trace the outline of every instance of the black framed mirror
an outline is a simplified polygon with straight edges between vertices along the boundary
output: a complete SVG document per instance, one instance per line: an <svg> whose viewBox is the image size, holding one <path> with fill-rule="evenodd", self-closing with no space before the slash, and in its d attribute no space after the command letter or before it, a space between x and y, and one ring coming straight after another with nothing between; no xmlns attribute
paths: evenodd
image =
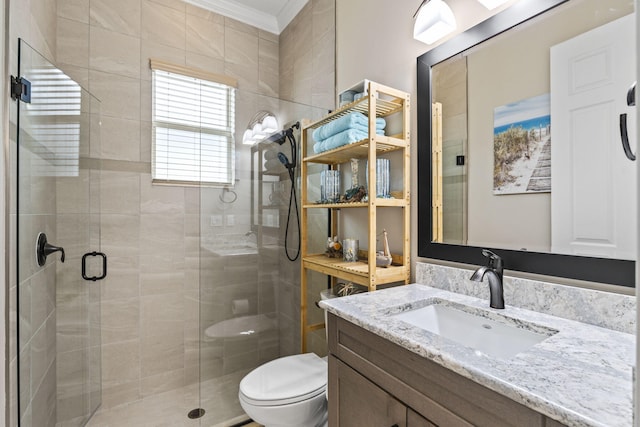
<svg viewBox="0 0 640 427"><path fill-rule="evenodd" d="M432 186L433 167L432 146L432 112L433 92L432 79L436 65L467 52L476 51L482 43L499 36L504 38L513 28L530 26L530 22L538 22L548 14L574 3L587 2L587 0L522 0L507 9L417 58L418 131L418 257L477 265L482 265L486 262L481 253L481 248L488 248L504 259L505 269L544 275L631 287L635 287L635 253L625 259L608 258L597 256L582 256L539 250L534 246L521 251L510 247L495 247L490 244L474 245L473 241L457 243L453 240L443 240L434 235L434 217L432 203L434 192ZM515 237L514 247L520 244ZM458 163L466 160L458 157ZM492 212L484 212L491 218ZM545 197L550 198L550 191ZM500 195L495 197L512 197ZM472 157L468 162L474 162Z"/></svg>

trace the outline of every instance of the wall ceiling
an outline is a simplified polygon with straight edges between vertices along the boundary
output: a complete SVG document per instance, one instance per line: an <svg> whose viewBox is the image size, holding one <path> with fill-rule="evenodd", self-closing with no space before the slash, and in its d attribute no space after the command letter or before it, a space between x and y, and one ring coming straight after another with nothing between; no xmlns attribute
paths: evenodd
<svg viewBox="0 0 640 427"><path fill-rule="evenodd" d="M237 20L275 34L279 34L293 19L300 11L309 0L185 0L186 2Z"/></svg>

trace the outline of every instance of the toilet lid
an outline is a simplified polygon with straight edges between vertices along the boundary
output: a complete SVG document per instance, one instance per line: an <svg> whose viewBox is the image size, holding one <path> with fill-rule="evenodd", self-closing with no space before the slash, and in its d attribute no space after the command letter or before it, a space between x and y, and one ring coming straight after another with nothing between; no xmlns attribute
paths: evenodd
<svg viewBox="0 0 640 427"><path fill-rule="evenodd" d="M324 392L327 382L327 362L313 353L306 353L277 359L260 366L249 373L240 381L240 394L250 403L263 406L288 404L308 399Z"/></svg>

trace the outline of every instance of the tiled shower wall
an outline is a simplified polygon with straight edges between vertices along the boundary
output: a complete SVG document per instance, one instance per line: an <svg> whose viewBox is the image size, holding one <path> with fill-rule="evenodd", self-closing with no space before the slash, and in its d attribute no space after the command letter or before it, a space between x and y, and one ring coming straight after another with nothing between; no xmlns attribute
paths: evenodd
<svg viewBox="0 0 640 427"><path fill-rule="evenodd" d="M152 186L150 177L151 101L151 75L147 60L153 58L237 77L240 92L279 97L282 85L295 87L290 100L309 104L324 101L329 109L333 104L333 0L314 0L305 7L296 29L278 36L175 0L58 0L57 27L57 64L102 101L101 151L91 154L104 160L101 180L102 250L109 255L109 277L102 283L103 408L199 381L198 324L200 214L207 217L209 212L201 212L199 191L191 188ZM320 58L323 67L300 66L298 55L313 45L311 52L323 52L329 59ZM284 45L295 38L308 41L311 33L320 29L326 34L320 43ZM294 318L299 302L298 298L283 291L280 307L290 306ZM294 70L292 77L282 80L282 57L293 58ZM298 287L300 273L292 273L290 282L293 290ZM291 271L291 265L281 253L283 267ZM299 347L295 342L283 351L296 352ZM251 104L244 109L239 98L237 111L252 110ZM299 322L294 321L284 326L296 326Z"/></svg>
<svg viewBox="0 0 640 427"><path fill-rule="evenodd" d="M233 76L239 80L239 89L269 95L277 94L278 40L276 36L179 1L127 0L108 1L58 0L58 65L102 101L101 152L92 154L104 160L101 180L102 250L109 255L109 277L102 283L103 408L196 382L200 376L198 347L200 198L197 188L152 186L150 172L151 110L151 73L148 65L149 57Z"/></svg>
<svg viewBox="0 0 640 427"><path fill-rule="evenodd" d="M466 165L457 165L456 156L468 154L467 145L467 79L466 56L459 55L443 62L433 69L433 81L436 82L433 89L434 101L442 104L442 188L442 196L443 216L447 219L443 225L443 238L445 242L453 244L466 244L467 233L466 204Z"/></svg>
<svg viewBox="0 0 640 427"><path fill-rule="evenodd" d="M21 389L23 408L39 408L35 411L23 411L24 420L35 425L47 425L48 420L55 419L55 394L56 390L55 367L56 314L54 305L55 297L49 284L55 283L56 264L49 264L45 269L35 268L32 253L33 246L30 241L19 249L20 258L26 261L21 268L21 288L26 291L22 293L21 308L21 322L25 325L21 332L23 364L24 385L29 384ZM9 72L16 75L18 66L18 38L22 38L51 61L55 61L56 39L55 0L11 1L9 5ZM17 205L16 201L17 171L13 163L9 175L9 213L10 231L9 242L11 249L9 253L9 355L9 416L11 425L17 425L18 419L17 394L18 375L17 334L17 252L15 244L17 237ZM49 180L35 178L20 188L22 201L29 204L32 213L19 219L26 230L45 229L53 242L56 236L55 212L56 202L55 185ZM17 146L14 137L16 133L17 104L12 102L9 109L9 127L11 159L15 159ZM39 162L37 156L25 147L21 152L23 165ZM49 185L44 185L47 180Z"/></svg>
<svg viewBox="0 0 640 427"><path fill-rule="evenodd" d="M335 0L310 0L304 8L280 34L280 63L279 70L280 98L329 110L335 108Z"/></svg>
<svg viewBox="0 0 640 427"><path fill-rule="evenodd" d="M107 407L198 381L197 323L199 274L200 202L198 190L186 188L150 186L150 73L147 62L150 57L230 75L238 78L240 90L316 105L330 110L334 104L334 0L312 0L280 37L175 0L31 0L10 2L10 70L16 70L17 40L20 36L102 101L101 148L90 153L91 157L104 159L101 189L102 222L102 250L109 255L109 278L102 283L103 406ZM11 323L10 352L11 424L17 421L16 390L17 385L15 320L16 274L13 270L10 281ZM286 278L288 291L279 293L280 306L286 313L288 327L297 329L299 273L295 269ZM300 344L294 339L281 352L297 352ZM13 199L11 211L11 230L15 230L15 203ZM291 265L281 252L280 261L291 271ZM11 110L11 123L15 128L15 110Z"/></svg>
<svg viewBox="0 0 640 427"><path fill-rule="evenodd" d="M316 107L329 111L335 108L335 0L310 0L302 10L280 34L280 55L279 76L280 98ZM300 262L291 263L281 250L279 257L280 280L278 293L280 346L281 355L300 353ZM308 235L319 237L319 243L310 239L310 245L316 244L320 246L309 248L311 252L323 252L326 238L326 213L315 210L309 213L309 226L312 231ZM320 291L327 287L326 276L312 275L310 279L307 304L314 324L322 320L322 313L312 302L318 300ZM315 335L319 338L311 341L308 351L313 351L319 354L326 352L326 345L323 329ZM284 227L281 227L281 240L284 240ZM285 218L281 218L280 224L284 224ZM292 253L297 245L293 245Z"/></svg>

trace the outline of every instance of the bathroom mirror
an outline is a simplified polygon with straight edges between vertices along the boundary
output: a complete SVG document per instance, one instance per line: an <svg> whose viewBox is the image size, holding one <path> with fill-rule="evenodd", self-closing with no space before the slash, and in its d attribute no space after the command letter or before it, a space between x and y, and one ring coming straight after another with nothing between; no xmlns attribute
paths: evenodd
<svg viewBox="0 0 640 427"><path fill-rule="evenodd" d="M418 96L418 239L418 256L472 264L485 264L480 248L490 248L504 258L506 269L631 287L635 286L636 211L635 163L626 158L620 139L619 119L624 113L634 154L636 136L634 107L627 106L627 91L635 79L633 0L521 0L502 12L420 56L417 62ZM599 87L613 99L575 106L572 96ZM610 49L606 37L612 37L632 53ZM615 69L622 69L622 75L617 77ZM628 64L618 64L625 56ZM628 215L615 218L617 212Z"/></svg>

